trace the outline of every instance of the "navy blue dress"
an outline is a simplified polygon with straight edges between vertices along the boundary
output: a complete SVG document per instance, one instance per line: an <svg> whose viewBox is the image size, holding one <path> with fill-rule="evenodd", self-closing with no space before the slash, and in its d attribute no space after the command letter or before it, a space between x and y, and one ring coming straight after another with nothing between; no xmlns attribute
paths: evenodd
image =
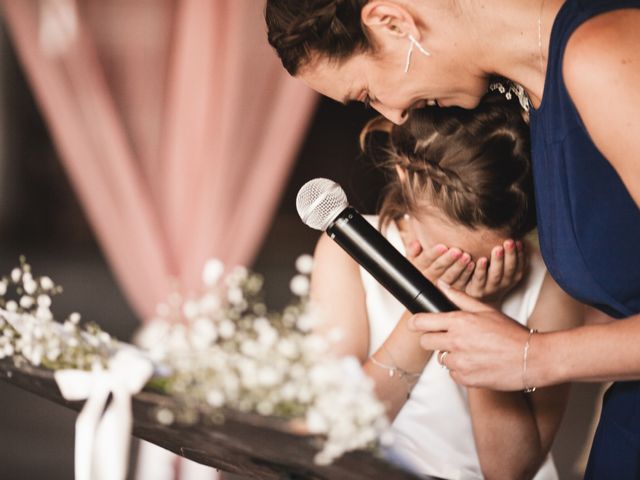
<svg viewBox="0 0 640 480"><path fill-rule="evenodd" d="M548 65L542 102L539 108L530 112L534 179L541 250L549 271L560 286L572 296L617 318L621 318L640 313L640 210L612 166L593 144L566 90L562 76L562 63L565 47L572 33L585 21L600 13L623 8L640 8L640 0L567 0L556 17L551 34ZM590 479L640 479L640 382L617 382L606 393L599 426L594 440L586 475Z"/></svg>

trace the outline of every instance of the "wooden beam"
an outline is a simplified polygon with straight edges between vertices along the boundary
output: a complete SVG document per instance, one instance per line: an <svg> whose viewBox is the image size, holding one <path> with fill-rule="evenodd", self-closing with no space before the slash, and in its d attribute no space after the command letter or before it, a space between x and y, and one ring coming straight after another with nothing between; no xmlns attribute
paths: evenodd
<svg viewBox="0 0 640 480"><path fill-rule="evenodd" d="M167 395L145 390L133 398L134 435L192 460L224 471L264 480L290 479L363 480L409 480L426 479L405 471L366 451L350 452L326 467L312 462L317 449L318 439L312 436L295 435L288 423L279 419L227 410L222 411L223 423L216 423L210 420L210 416L201 415L198 421L191 422L177 421L169 425L162 425L156 420L158 410L164 408L174 411L183 410L177 400ZM0 360L0 379L37 395L77 411L82 408L82 402L69 402L62 397L50 370L34 368L26 364L16 365L12 359Z"/></svg>

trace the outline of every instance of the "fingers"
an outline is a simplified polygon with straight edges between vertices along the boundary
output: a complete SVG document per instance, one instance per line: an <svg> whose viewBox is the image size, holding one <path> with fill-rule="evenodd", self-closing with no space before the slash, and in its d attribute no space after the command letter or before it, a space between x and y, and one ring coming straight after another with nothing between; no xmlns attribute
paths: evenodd
<svg viewBox="0 0 640 480"><path fill-rule="evenodd" d="M453 248L442 254L435 259L427 270L430 277L432 277L435 279L439 278L450 268L455 264L460 257L461 257L462 253L459 249Z"/></svg>
<svg viewBox="0 0 640 480"><path fill-rule="evenodd" d="M417 240L413 240L407 244L406 248L408 257L413 260L419 260L420 264L429 265L438 257L447 252L448 249L445 245L439 244L429 249L425 250Z"/></svg>
<svg viewBox="0 0 640 480"><path fill-rule="evenodd" d="M474 271L475 265L474 261L469 261L464 269L456 281L450 284L452 287L459 290L464 290L468 283Z"/></svg>
<svg viewBox="0 0 640 480"><path fill-rule="evenodd" d="M518 261L518 255L516 247L515 241L510 239L505 241L503 245L504 257L504 262L502 284L511 284L514 280L517 269Z"/></svg>
<svg viewBox="0 0 640 480"><path fill-rule="evenodd" d="M472 260L471 255L456 248L449 248L444 245L440 244L425 250L417 241L413 241L406 245L407 256L414 264L431 282L435 283L440 280L459 289L464 289L474 273L475 264ZM480 275L487 275L483 271Z"/></svg>
<svg viewBox="0 0 640 480"><path fill-rule="evenodd" d="M417 240L413 240L407 244L407 255L409 258L413 258L417 257L421 254L423 250L421 245Z"/></svg>
<svg viewBox="0 0 640 480"><path fill-rule="evenodd" d="M465 292L452 288L443 282L439 281L437 285L441 290L457 307L466 312L480 312L493 310L493 308L472 297Z"/></svg>
<svg viewBox="0 0 640 480"><path fill-rule="evenodd" d="M450 371L454 370L455 362L456 364L454 357L458 358L456 353L444 350L446 351L440 351L437 357L437 360L440 365Z"/></svg>
<svg viewBox="0 0 640 480"><path fill-rule="evenodd" d="M410 259L414 264L428 279L434 283L444 275L448 282L455 282L464 271L470 260L470 256L461 252L458 248L450 249L443 245L437 245L431 249L422 251L418 256L412 257L408 255Z"/></svg>
<svg viewBox="0 0 640 480"><path fill-rule="evenodd" d="M454 321L460 314L460 312L449 312L447 313L420 313L412 316L407 323L409 330L417 332L444 332L448 331Z"/></svg>
<svg viewBox="0 0 640 480"><path fill-rule="evenodd" d="M468 265L471 260L471 256L469 254L460 252L460 255L455 263L454 263L443 272L439 279L450 285L454 285L466 271ZM453 252L457 249L452 249Z"/></svg>
<svg viewBox="0 0 640 480"><path fill-rule="evenodd" d="M492 249L491 258L489 265L486 284L487 289L496 290L502 281L504 264L504 250L503 246L497 246Z"/></svg>
<svg viewBox="0 0 640 480"><path fill-rule="evenodd" d="M471 278L466 288L466 293L474 297L479 298L483 296L487 277L488 258L482 257L477 261L475 269Z"/></svg>

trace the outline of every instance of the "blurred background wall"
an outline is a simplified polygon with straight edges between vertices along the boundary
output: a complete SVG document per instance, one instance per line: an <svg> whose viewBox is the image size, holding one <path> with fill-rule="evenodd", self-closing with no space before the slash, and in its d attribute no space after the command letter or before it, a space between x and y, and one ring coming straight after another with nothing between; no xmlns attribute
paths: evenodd
<svg viewBox="0 0 640 480"><path fill-rule="evenodd" d="M44 119L3 22L0 33L0 275L16 265L19 254L25 254L36 272L52 276L66 291L54 301L54 312L63 315L76 310L120 339L129 339L141 321L117 282L64 170ZM358 153L357 139L361 126L374 114L358 105L343 106L321 98L313 111L306 134L295 154L283 187L278 195L277 207L252 263L253 268L265 276L267 301L274 309L283 306L290 298L288 283L294 271L293 262L300 253L312 253L318 234L302 225L295 210L295 196L300 186L309 179L320 176L333 178L344 187L352 203L363 212L374 212L383 180L376 168ZM73 476L73 426L75 417L71 412L0 382L0 479L67 479ZM598 386L587 385L575 387L568 414L554 449L562 479L579 478L584 446L589 444L589 430ZM153 9L152 2L147 2L147 9Z"/></svg>

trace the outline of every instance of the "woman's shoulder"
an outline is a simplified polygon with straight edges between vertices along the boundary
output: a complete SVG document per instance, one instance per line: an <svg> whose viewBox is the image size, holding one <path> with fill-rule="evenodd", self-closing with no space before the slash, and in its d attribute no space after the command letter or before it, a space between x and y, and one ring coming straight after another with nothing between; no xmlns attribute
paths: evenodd
<svg viewBox="0 0 640 480"><path fill-rule="evenodd" d="M637 0L637 8L611 11L595 17L586 22L576 30L567 44L563 66L564 83L583 124L596 147L614 168L637 203L640 204L640 188L637 178L640 169L636 160L640 150L638 135L640 129L633 121L640 106L640 97L636 94L640 77L640 28L640 0Z"/></svg>
<svg viewBox="0 0 640 480"><path fill-rule="evenodd" d="M640 29L636 28L640 20L640 0L638 0L634 9L620 9L604 12L588 19L581 24L572 32L565 49L563 59L563 74L567 88L571 94L579 94L584 90L589 90L594 87L600 88L600 82L614 80L620 73L633 68L630 55L636 57L640 38ZM608 83L608 88L614 88L615 83ZM590 94L588 100L592 101L594 96Z"/></svg>

